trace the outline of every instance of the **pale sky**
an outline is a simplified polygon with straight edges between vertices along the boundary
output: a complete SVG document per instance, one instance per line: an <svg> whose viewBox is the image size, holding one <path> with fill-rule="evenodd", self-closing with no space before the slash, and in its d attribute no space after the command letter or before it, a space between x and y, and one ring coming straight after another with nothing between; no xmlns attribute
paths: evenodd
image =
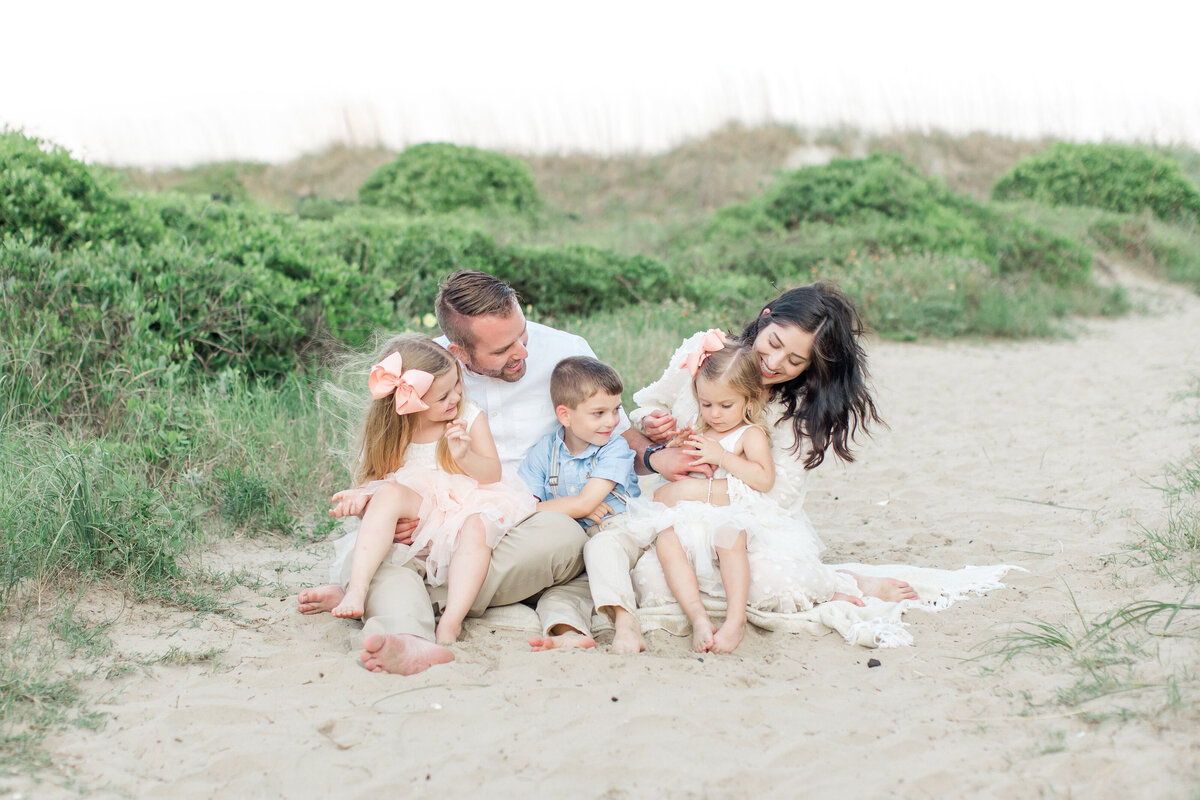
<svg viewBox="0 0 1200 800"><path fill-rule="evenodd" d="M960 133L975 129L1020 136L1184 142L1200 148L1200 93L1194 35L1200 28L1200 4L1152 0L1138 3L800 2L518 2L256 2L0 0L0 123L55 141L92 161L160 166L236 158L279 162L339 141L400 147L431 139L530 152L662 150L735 119L751 124L775 120L811 129L846 123L870 130L937 127Z"/></svg>

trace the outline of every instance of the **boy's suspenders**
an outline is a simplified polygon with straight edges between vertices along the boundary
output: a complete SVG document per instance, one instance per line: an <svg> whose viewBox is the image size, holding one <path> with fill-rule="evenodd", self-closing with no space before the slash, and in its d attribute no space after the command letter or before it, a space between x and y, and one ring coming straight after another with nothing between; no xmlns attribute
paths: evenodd
<svg viewBox="0 0 1200 800"><path fill-rule="evenodd" d="M547 482L553 493L554 499L559 497L558 488L559 456L561 440L555 435L553 451L550 462L550 470ZM590 457L588 471L586 477L590 479L591 473L597 465L599 448ZM610 493L623 503L628 504L630 498L615 486Z"/></svg>

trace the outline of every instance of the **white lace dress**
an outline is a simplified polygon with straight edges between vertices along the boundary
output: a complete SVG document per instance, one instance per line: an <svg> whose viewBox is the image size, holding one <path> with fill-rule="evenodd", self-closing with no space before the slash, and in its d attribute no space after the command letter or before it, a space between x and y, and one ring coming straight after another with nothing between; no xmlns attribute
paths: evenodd
<svg viewBox="0 0 1200 800"><path fill-rule="evenodd" d="M689 552L703 593L722 600L724 596L713 549L703 558L703 550L710 547L721 529L736 524L746 531L751 574L749 606L760 611L786 613L805 611L841 592L853 596L862 595L852 577L820 562L821 542L803 510L806 472L791 446L795 440L790 420L783 420L784 404L775 400L767 406L767 422L771 430L771 452L777 474L771 490L761 494L727 473L715 476L725 478L730 502L728 507L716 507L703 503L680 503L675 507L700 506L701 513L686 512L684 527L691 546ZM704 334L700 332L682 343L660 379L634 394L637 410L630 414L631 422L641 430L645 418L656 408L673 414L681 426L694 424L699 412L691 387L691 375L680 366ZM675 603L653 548L644 554L634 569L633 580L639 607L665 606ZM659 484L641 479L644 497L651 497ZM644 530L635 508L631 507L630 524ZM651 526L667 519L647 516Z"/></svg>
<svg viewBox="0 0 1200 800"><path fill-rule="evenodd" d="M425 560L426 582L433 587L445 582L450 560L457 546L458 534L469 517L478 513L484 525L488 545L493 548L510 528L534 512L537 501L523 484L507 481L481 485L469 475L445 473L438 465L436 459L437 442L409 444L404 466L380 480L371 482L363 488L370 495L390 481L406 486L421 495L420 520L411 545L393 544L390 560L396 564L403 564L414 558ZM334 576L341 575L347 559L351 558L357 535L356 519L346 525L355 529L335 542L335 560L331 571ZM482 410L468 400L464 406L462 419L470 431Z"/></svg>

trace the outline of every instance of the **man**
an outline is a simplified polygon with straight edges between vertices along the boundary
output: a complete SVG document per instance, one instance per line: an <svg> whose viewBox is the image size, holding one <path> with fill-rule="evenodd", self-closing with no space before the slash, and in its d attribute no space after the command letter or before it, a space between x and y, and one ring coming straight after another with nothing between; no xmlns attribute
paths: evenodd
<svg viewBox="0 0 1200 800"><path fill-rule="evenodd" d="M486 413L505 474L513 477L528 448L558 425L549 391L550 373L563 357L595 354L581 337L525 320L513 288L483 272L465 270L454 273L440 286L434 310L444 335L439 341L462 363L465 394ZM590 612L591 602L585 579L571 581L583 571L582 547L587 537L574 519L553 511L537 513L509 531L495 548L487 576L470 613L476 617L489 607L519 602L556 586L548 598L550 607L559 606L569 620ZM369 670L409 675L454 659L451 650L435 644L433 603L444 604L445 586L428 590L418 569L383 562L370 585L364 615L362 662ZM331 585L303 591L298 598L302 614L329 610L340 600L341 586ZM407 543L418 521L408 519L397 526L396 542ZM629 428L627 418L622 411L619 433Z"/></svg>

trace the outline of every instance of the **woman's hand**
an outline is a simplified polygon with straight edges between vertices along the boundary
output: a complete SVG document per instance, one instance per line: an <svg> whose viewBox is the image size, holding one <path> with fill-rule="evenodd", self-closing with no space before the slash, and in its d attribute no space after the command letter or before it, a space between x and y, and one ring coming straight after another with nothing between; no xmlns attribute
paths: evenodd
<svg viewBox="0 0 1200 800"><path fill-rule="evenodd" d="M656 444L668 441L675 432L677 425L676 418L662 410L652 411L641 421L646 437Z"/></svg>
<svg viewBox="0 0 1200 800"><path fill-rule="evenodd" d="M720 462L726 451L721 446L718 442L700 434L693 433L682 446L682 452L691 457L698 463L707 464L716 467Z"/></svg>
<svg viewBox="0 0 1200 800"><path fill-rule="evenodd" d="M467 431L467 426L463 421L457 420L447 424L444 433L451 457L460 464L470 450L471 438Z"/></svg>
<svg viewBox="0 0 1200 800"><path fill-rule="evenodd" d="M691 477L689 473L700 473L706 476L710 477L714 471L712 466L697 462L694 457L678 447L668 447L651 454L651 466L668 481L677 481L681 479Z"/></svg>

